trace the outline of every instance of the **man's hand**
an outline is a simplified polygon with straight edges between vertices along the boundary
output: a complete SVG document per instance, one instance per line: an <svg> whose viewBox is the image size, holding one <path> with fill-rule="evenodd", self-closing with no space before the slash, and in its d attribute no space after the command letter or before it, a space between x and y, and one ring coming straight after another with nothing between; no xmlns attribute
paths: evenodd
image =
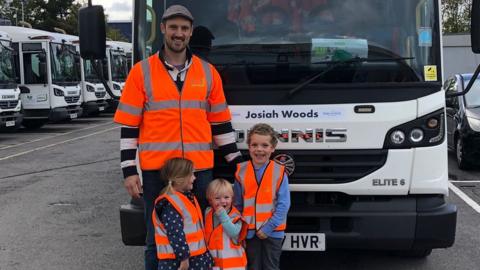
<svg viewBox="0 0 480 270"><path fill-rule="evenodd" d="M181 262L179 267L178 270L188 270L189 268L189 260L188 258L182 261Z"/></svg>
<svg viewBox="0 0 480 270"><path fill-rule="evenodd" d="M268 237L263 231L259 230L256 232L256 234L258 238L263 240L264 239L268 238Z"/></svg>
<svg viewBox="0 0 480 270"><path fill-rule="evenodd" d="M140 198L140 193L144 193L143 192L139 175L131 175L124 180L124 185L128 193L134 198Z"/></svg>

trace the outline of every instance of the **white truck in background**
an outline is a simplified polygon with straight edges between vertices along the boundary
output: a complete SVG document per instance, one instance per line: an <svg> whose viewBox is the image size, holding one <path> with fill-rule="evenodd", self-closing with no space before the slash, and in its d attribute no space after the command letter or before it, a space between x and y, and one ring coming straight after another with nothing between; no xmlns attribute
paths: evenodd
<svg viewBox="0 0 480 270"><path fill-rule="evenodd" d="M11 45L11 38L6 32L0 32L0 130L14 130L21 125L22 117L21 108L20 91L17 85L17 76L15 68L14 51Z"/></svg>
<svg viewBox="0 0 480 270"><path fill-rule="evenodd" d="M79 68L80 72L81 84L81 106L83 110L83 115L96 115L104 111L108 107L107 100L107 93L104 86L99 78L95 72L91 61L80 58ZM52 33L55 35L70 42L75 45L76 52L79 54L80 49L79 46L79 37L77 36L59 33ZM106 60L103 60L104 68L106 65ZM104 73L107 71L104 69Z"/></svg>
<svg viewBox="0 0 480 270"><path fill-rule="evenodd" d="M55 33L35 29L12 26L0 26L0 31L4 31L11 36L14 48L17 54L17 71L20 75L19 85L24 116L22 124L27 128L38 128L49 121L53 122L76 118L82 114L81 101L80 73L78 69L78 58L75 51L75 46L70 42L62 38Z"/></svg>
<svg viewBox="0 0 480 270"><path fill-rule="evenodd" d="M125 42L113 41L107 41L106 55L107 59L107 64L108 68L106 71L109 73L105 73L105 68L104 71L104 75L107 80L111 90L113 94L117 97L121 97L121 92L125 84L129 69L128 65L127 56L127 51L125 50L130 50L131 55L131 45L129 47L122 43ZM118 105L118 100L112 97L107 93L107 100L109 104L109 110L115 111Z"/></svg>

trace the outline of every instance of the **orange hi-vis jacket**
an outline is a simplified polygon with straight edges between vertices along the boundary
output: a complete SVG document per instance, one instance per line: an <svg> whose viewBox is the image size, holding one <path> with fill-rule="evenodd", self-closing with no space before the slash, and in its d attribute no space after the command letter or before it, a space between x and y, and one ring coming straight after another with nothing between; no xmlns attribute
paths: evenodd
<svg viewBox="0 0 480 270"><path fill-rule="evenodd" d="M233 205L228 214L233 223L242 222L242 227L236 244L224 231L221 224L214 224L214 212L211 208L207 208L205 220L205 232L207 247L214 260L214 266L221 268L219 269L238 270L245 270L247 263L247 259L245 251L242 244L246 236L248 225L242 217L240 213Z"/></svg>
<svg viewBox="0 0 480 270"><path fill-rule="evenodd" d="M141 170L156 170L161 168L166 160L176 157L182 157L193 161L196 169L209 169L213 167L213 157L211 123L220 123L230 121L231 117L224 95L221 79L215 68L205 61L193 55L191 64L187 71L181 92L177 87L157 53L135 65L129 74L114 118L115 122L128 126L139 127L139 136L138 147Z"/></svg>
<svg viewBox="0 0 480 270"><path fill-rule="evenodd" d="M243 216L249 225L249 230L254 230L258 231L271 217L275 209L276 195L283 180L285 170L284 166L279 164L274 161L270 161L265 170L259 185L257 182L254 168L251 161L248 161L237 164L237 170L235 174L236 179L242 187L243 201ZM286 228L286 221L274 229L276 231L284 231Z"/></svg>
<svg viewBox="0 0 480 270"><path fill-rule="evenodd" d="M160 200L167 199L182 217L183 219L183 230L186 236L186 240L189 247L191 257L203 254L207 251L203 226L203 219L202 212L195 197L195 204L192 203L186 196L179 192L174 192L174 194L164 194L158 197L155 201L155 206ZM152 214L153 222L155 230L155 241L157 248L157 255L158 259L175 259L176 257L168 239L164 226L157 215L155 209Z"/></svg>

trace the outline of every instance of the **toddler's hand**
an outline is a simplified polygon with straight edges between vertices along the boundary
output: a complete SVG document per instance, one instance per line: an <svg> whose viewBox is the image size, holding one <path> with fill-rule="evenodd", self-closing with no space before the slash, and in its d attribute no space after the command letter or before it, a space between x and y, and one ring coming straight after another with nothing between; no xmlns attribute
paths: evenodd
<svg viewBox="0 0 480 270"><path fill-rule="evenodd" d="M215 213L217 216L221 214L221 213L224 209L225 208L221 206L217 206L216 210L215 208Z"/></svg>

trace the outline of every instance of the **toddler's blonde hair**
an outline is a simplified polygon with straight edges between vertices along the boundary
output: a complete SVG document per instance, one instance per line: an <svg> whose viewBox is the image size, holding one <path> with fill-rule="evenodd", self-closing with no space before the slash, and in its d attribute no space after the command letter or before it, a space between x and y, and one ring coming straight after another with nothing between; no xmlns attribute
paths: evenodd
<svg viewBox="0 0 480 270"><path fill-rule="evenodd" d="M232 184L227 180L222 178L218 178L216 179L215 179L209 184L207 188L207 192L206 196L208 201L214 199L215 195L221 193L227 192L231 194L233 200L234 191L233 190Z"/></svg>

